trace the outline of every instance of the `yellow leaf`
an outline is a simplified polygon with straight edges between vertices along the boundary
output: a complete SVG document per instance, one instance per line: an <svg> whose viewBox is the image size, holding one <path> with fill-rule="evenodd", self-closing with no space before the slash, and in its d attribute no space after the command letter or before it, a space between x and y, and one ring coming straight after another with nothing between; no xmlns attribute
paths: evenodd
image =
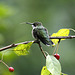
<svg viewBox="0 0 75 75"><path fill-rule="evenodd" d="M64 36L68 36L70 31L69 29L61 29L56 33L54 33L50 36L53 37L59 37ZM56 45L58 43L59 39L51 39L54 44ZM62 39L60 40L64 40L66 39Z"/></svg>
<svg viewBox="0 0 75 75"><path fill-rule="evenodd" d="M41 71L41 75L54 75L56 74L51 74L49 70L48 70L46 66L43 66L42 70ZM69 74L60 73L60 75L67 75Z"/></svg>
<svg viewBox="0 0 75 75"><path fill-rule="evenodd" d="M52 75L49 71L49 69L48 71L46 66L45 66L42 68L41 75Z"/></svg>
<svg viewBox="0 0 75 75"><path fill-rule="evenodd" d="M20 56L21 55L25 55L29 54L29 50L33 42L29 42L28 44L21 44L17 46L14 50L15 53Z"/></svg>

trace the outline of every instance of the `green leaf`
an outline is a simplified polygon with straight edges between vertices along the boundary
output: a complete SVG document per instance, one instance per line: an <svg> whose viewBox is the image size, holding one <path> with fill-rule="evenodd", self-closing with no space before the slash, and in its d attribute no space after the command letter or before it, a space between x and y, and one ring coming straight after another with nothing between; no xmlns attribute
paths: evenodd
<svg viewBox="0 0 75 75"><path fill-rule="evenodd" d="M68 36L70 31L69 29L61 29L56 33L54 33L50 36L53 37L57 37L64 36ZM58 43L59 39L51 39L54 44L56 45ZM64 40L66 39L62 39L60 40Z"/></svg>
<svg viewBox="0 0 75 75"><path fill-rule="evenodd" d="M20 56L21 55L25 55L29 54L29 50L33 42L29 42L28 44L21 44L17 46L14 50L15 53Z"/></svg>
<svg viewBox="0 0 75 75"><path fill-rule="evenodd" d="M59 61L53 56L47 55L46 58L46 65L47 69L51 72L52 75L60 75L61 73L61 66Z"/></svg>
<svg viewBox="0 0 75 75"><path fill-rule="evenodd" d="M46 66L43 66L41 73L41 75L52 75L49 70L48 71Z"/></svg>

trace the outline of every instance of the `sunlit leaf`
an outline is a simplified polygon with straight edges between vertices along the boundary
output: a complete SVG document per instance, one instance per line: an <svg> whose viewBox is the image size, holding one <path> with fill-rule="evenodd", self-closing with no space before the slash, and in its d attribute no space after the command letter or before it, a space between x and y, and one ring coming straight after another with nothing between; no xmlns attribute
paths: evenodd
<svg viewBox="0 0 75 75"><path fill-rule="evenodd" d="M60 75L61 73L61 66L59 61L53 56L47 55L46 58L46 65L47 69L51 72L52 75Z"/></svg>
<svg viewBox="0 0 75 75"><path fill-rule="evenodd" d="M41 71L41 75L52 75L50 71L48 70L46 66L43 66L42 70ZM67 75L69 74L61 73L59 74L62 75ZM55 75L56 75L56 74L55 73Z"/></svg>
<svg viewBox="0 0 75 75"><path fill-rule="evenodd" d="M54 33L50 36L53 37L57 37L64 36L68 36L70 31L69 29L61 29L56 33ZM54 44L56 45L58 43L59 39L51 39ZM62 39L60 40L64 40L66 39Z"/></svg>
<svg viewBox="0 0 75 75"><path fill-rule="evenodd" d="M46 66L44 66L41 71L41 75L52 75L49 70L48 70Z"/></svg>
<svg viewBox="0 0 75 75"><path fill-rule="evenodd" d="M29 50L33 42L29 42L28 44L21 44L17 46L14 50L15 53L20 56L21 55L25 55L29 54Z"/></svg>

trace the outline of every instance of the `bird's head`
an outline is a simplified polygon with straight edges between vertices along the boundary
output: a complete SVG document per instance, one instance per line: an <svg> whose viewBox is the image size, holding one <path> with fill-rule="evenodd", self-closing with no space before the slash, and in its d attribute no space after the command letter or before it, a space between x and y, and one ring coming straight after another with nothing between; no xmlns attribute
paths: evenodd
<svg viewBox="0 0 75 75"><path fill-rule="evenodd" d="M43 24L40 22L28 23L28 22L25 24L29 24L33 26L34 27L41 26Z"/></svg>

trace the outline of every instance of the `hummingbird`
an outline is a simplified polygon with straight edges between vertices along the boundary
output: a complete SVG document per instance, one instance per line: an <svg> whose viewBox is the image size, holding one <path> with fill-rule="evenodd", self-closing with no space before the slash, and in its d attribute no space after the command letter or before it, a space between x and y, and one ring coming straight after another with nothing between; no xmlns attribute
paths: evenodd
<svg viewBox="0 0 75 75"><path fill-rule="evenodd" d="M29 22L25 23L28 24L32 25L33 30L32 28L32 34L35 39L39 40L44 44L48 46L50 46L52 44L53 46L54 43L49 39L48 30L43 26L41 22L27 23Z"/></svg>

